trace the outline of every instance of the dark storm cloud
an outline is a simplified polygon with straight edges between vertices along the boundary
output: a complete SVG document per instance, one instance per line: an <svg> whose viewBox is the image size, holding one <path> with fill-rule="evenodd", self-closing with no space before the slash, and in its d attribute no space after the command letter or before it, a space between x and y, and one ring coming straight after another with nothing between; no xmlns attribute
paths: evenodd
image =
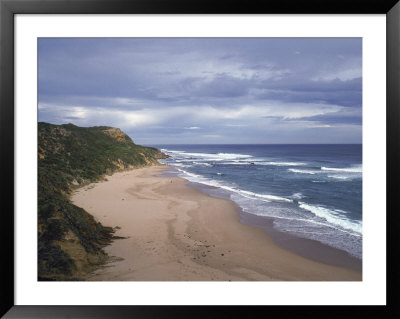
<svg viewBox="0 0 400 319"><path fill-rule="evenodd" d="M336 78L332 80L318 81L303 79L288 79L265 83L263 90L254 95L256 99L279 100L290 102L304 102L323 103L330 104L353 107L360 107L362 104L362 77L344 81Z"/></svg>
<svg viewBox="0 0 400 319"><path fill-rule="evenodd" d="M255 135L258 142L289 142L303 141L311 136L308 131L315 129L322 142L334 136L334 142L361 142L362 72L361 39L355 38L194 38L58 39L44 38L39 40L39 119L55 123L73 121L78 125L108 125L119 126L131 134L153 143L173 141L191 142L195 136L197 142L209 142L254 141ZM345 139L342 134L324 133L323 127L349 134ZM300 135L290 135L290 131L295 131ZM190 126L202 128L189 130ZM318 128L309 124L318 123ZM247 130L237 128L252 127Z"/></svg>

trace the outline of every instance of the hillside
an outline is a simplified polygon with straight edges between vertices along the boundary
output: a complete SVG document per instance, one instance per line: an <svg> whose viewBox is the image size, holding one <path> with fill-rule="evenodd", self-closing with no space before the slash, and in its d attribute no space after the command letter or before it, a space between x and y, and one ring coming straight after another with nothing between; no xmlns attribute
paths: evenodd
<svg viewBox="0 0 400 319"><path fill-rule="evenodd" d="M114 230L95 221L93 217L84 210L72 204L69 200L69 195L73 189L89 183L104 179L106 174L111 174L117 171L157 164L157 159L168 157L155 148L139 146L134 143L130 137L117 128L102 126L85 128L76 126L72 124L56 125L40 122L38 126L38 280L80 280L89 272L105 262L108 257L104 252L102 248L117 237L113 236Z"/></svg>

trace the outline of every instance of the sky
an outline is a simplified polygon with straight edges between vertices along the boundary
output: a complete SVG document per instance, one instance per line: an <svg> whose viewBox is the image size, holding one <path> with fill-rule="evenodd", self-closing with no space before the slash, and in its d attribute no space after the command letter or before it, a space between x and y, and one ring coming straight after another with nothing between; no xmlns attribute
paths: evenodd
<svg viewBox="0 0 400 319"><path fill-rule="evenodd" d="M40 38L38 44L38 121L60 124L72 123L79 126L108 126L119 127L133 139L135 143L144 145L167 144L261 144L362 143L362 38Z"/></svg>

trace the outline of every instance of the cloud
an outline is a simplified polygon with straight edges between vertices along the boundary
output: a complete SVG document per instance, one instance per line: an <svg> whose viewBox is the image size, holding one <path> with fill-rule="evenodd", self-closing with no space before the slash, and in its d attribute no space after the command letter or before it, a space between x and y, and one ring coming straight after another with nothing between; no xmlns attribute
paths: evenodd
<svg viewBox="0 0 400 319"><path fill-rule="evenodd" d="M278 141L290 143L297 140L318 139L339 143L357 139L361 143L362 105L362 52L361 39L356 38L155 38L97 39L93 38L69 39L40 38L39 43L39 71L38 78L39 120L55 123L71 122L82 126L101 125L117 126L127 131L135 141L150 143L166 142L201 143L202 139L213 139L224 142L237 141L254 141L255 137L260 142ZM352 136L343 137L342 133L331 133L344 127L353 128L344 130ZM302 131L318 130L317 136L311 137ZM329 129L329 135L323 132Z"/></svg>
<svg viewBox="0 0 400 319"><path fill-rule="evenodd" d="M110 108L98 107L73 106L41 105L40 109L41 111L39 115L39 121L47 121L59 124L65 123L71 120L78 125L85 126L99 126L103 125L119 127L123 129L130 129L140 127L144 127L155 124L160 122L161 119L152 115L147 112L137 111L115 110Z"/></svg>

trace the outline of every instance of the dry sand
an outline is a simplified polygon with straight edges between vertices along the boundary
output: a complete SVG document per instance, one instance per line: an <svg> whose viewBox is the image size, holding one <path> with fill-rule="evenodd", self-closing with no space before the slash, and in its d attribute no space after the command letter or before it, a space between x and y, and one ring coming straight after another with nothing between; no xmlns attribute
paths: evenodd
<svg viewBox="0 0 400 319"><path fill-rule="evenodd" d="M116 240L104 249L108 254L117 258L102 268L89 275L87 280L98 281L260 281L358 281L362 279L360 271L328 265L304 258L277 246L263 229L241 223L238 208L232 201L212 197L195 188L187 186L188 182L183 178L159 176L165 170L161 165L117 173L108 177L108 181L92 184L76 191L71 198L74 203L86 210L105 226L119 227L115 235L129 238Z"/></svg>

